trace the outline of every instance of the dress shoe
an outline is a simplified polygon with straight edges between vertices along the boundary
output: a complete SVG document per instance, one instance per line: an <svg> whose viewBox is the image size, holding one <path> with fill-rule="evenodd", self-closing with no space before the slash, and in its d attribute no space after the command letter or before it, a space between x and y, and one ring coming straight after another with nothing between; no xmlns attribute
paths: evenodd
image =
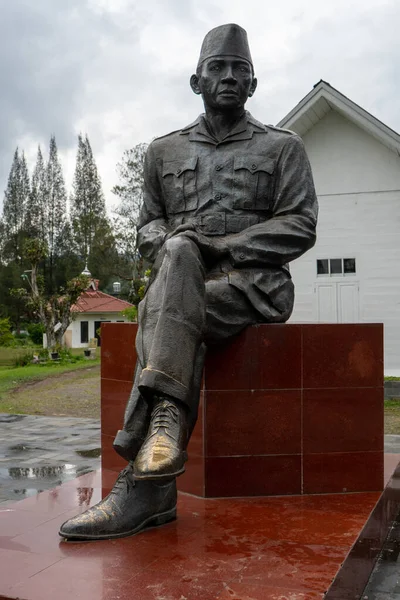
<svg viewBox="0 0 400 600"><path fill-rule="evenodd" d="M65 522L60 528L59 535L69 540L95 540L119 538L135 534L146 528L164 524L176 518L176 509L177 493L175 480L162 485L151 482L135 482L133 476L133 469L130 463L119 475L113 488L106 498L83 513Z"/></svg>
<svg viewBox="0 0 400 600"><path fill-rule="evenodd" d="M188 437L186 409L183 404L165 397L157 398L156 403L152 411L148 434L134 462L134 477L138 480L166 480L184 473L184 464L187 459L187 454L185 449Z"/></svg>

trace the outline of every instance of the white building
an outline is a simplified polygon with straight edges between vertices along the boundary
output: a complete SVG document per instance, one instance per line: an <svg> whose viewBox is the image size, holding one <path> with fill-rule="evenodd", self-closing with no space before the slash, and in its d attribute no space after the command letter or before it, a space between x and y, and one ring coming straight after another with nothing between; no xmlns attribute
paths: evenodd
<svg viewBox="0 0 400 600"><path fill-rule="evenodd" d="M299 322L383 322L385 333L385 374L400 375L400 135L395 132L322 80L313 89L278 125L296 132L302 137L311 163L320 207L317 243L314 248L291 265L291 272L296 288L296 300L292 320Z"/></svg>
<svg viewBox="0 0 400 600"><path fill-rule="evenodd" d="M81 294L76 303L71 309L74 314L74 319L67 329L64 335L64 341L67 347L74 348L84 348L88 347L90 339L97 338L99 347L101 344L101 338L97 334L102 322L125 322L128 320L121 313L123 309L133 306L130 303L105 293L98 290L98 280L92 279L87 290Z"/></svg>

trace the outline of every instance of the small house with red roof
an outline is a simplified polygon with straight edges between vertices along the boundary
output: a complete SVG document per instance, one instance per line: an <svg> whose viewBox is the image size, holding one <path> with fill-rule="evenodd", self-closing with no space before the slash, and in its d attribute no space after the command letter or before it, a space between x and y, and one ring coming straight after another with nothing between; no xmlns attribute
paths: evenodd
<svg viewBox="0 0 400 600"><path fill-rule="evenodd" d="M103 292L98 289L99 281L92 278L88 287L80 296L77 301L71 308L74 318L64 334L64 341L66 346L72 348L84 348L88 347L90 339L96 338L99 347L102 342L98 333L101 323L108 322L124 322L129 321L120 312L133 304ZM83 274L91 276L86 268Z"/></svg>

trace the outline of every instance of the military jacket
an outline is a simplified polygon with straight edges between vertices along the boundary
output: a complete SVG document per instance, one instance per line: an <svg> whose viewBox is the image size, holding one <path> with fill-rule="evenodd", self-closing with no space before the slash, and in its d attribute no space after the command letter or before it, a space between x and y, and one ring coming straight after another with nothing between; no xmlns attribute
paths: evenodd
<svg viewBox="0 0 400 600"><path fill-rule="evenodd" d="M144 173L144 201L138 224L138 246L141 254L153 262L168 233L183 223L193 223L196 229L212 240L212 236L224 236L229 249L228 271L232 283L250 295L250 286L256 284L261 289L266 286L265 270L277 267L288 275L287 263L301 255L315 243L315 229L317 217L317 202L310 165L301 138L292 132L260 123L246 112L241 120L222 141L218 141L209 130L205 115L200 115L196 121L183 129L154 140L150 145L146 155Z"/></svg>

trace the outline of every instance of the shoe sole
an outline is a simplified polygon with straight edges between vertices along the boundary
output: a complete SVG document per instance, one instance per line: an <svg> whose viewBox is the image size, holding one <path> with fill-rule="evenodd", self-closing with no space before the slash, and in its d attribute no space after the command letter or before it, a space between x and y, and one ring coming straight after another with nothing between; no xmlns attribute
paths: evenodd
<svg viewBox="0 0 400 600"><path fill-rule="evenodd" d="M113 539L126 537L137 534L143 530L163 525L176 519L177 516L176 505L172 510L152 516L145 520L135 528L126 532L105 535L73 534L65 534L60 530L58 534L66 540L79 540L84 541Z"/></svg>
<svg viewBox="0 0 400 600"><path fill-rule="evenodd" d="M164 474L156 475L158 474L151 475L153 474L145 475L138 475L134 473L133 476L135 480L142 481L170 481L185 472L185 468L184 467L180 470L172 473Z"/></svg>
<svg viewBox="0 0 400 600"><path fill-rule="evenodd" d="M164 481L162 480L169 481L185 472L185 467L183 464L182 468L174 472L159 474L152 474L150 473L146 474L133 472L133 476L135 480L142 481ZM187 451L183 451L183 459L185 463L188 459Z"/></svg>

